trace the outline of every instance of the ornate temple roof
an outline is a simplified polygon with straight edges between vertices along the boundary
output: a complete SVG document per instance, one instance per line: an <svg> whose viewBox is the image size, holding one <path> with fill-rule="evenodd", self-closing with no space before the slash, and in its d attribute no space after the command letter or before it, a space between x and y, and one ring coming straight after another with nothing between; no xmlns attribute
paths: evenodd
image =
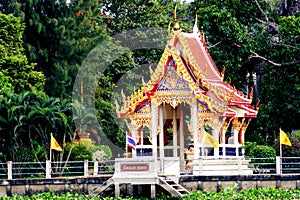
<svg viewBox="0 0 300 200"><path fill-rule="evenodd" d="M150 69L151 80L143 85L143 87L127 98L123 95L123 101L124 105L121 110L117 104L117 112L122 114L122 116L129 115L140 112L149 112L151 99L163 96L163 103L167 102L171 102L172 95L179 94L180 101L185 101L187 96L191 94L211 112L222 112L223 116L234 117L256 117L257 113L257 109L251 105L252 99L251 93L249 94L250 98L245 94L237 90L229 84L223 81L224 73L219 71L211 57L202 34L197 27L197 19L192 33L185 33L181 31L177 20L173 31L169 31L168 42L161 58L155 70ZM142 109L147 108L147 111L141 111ZM179 93L174 91L180 91Z"/></svg>

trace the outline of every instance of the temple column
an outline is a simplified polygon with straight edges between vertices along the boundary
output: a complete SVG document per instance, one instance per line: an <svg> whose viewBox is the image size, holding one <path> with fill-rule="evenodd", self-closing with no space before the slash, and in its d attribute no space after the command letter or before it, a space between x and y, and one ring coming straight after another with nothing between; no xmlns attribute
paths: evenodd
<svg viewBox="0 0 300 200"><path fill-rule="evenodd" d="M222 114L218 113L212 118L213 135L214 139L220 144L220 141L219 140L222 129L223 116L221 119L220 116ZM218 148L214 148L214 156L215 158L219 158L219 146L218 144Z"/></svg>
<svg viewBox="0 0 300 200"><path fill-rule="evenodd" d="M199 125L198 132L199 137L198 135L199 147L201 143L201 155L199 156L204 157L205 155L205 150L204 145L205 141L205 137L204 130L205 132L204 125L205 123L204 118L198 116L198 127Z"/></svg>
<svg viewBox="0 0 300 200"><path fill-rule="evenodd" d="M221 129L220 136L220 143L223 145L222 150L222 156L224 157L226 154L226 150L225 146L226 140L226 132L229 126L231 121L232 121L232 118L228 118L226 119L225 120L225 121Z"/></svg>
<svg viewBox="0 0 300 200"><path fill-rule="evenodd" d="M151 105L151 127L152 147L152 151L153 151L152 155L156 160L157 158L157 127L158 129L157 124L157 118L158 108L152 100Z"/></svg>
<svg viewBox="0 0 300 200"><path fill-rule="evenodd" d="M180 133L179 131L180 135L180 162L181 170L185 169L184 168L184 163L185 165L184 158L184 137L183 122L184 124L183 117L183 112L181 108L180 111Z"/></svg>
<svg viewBox="0 0 300 200"><path fill-rule="evenodd" d="M234 145L236 145L236 156L239 156L239 148L238 150L239 146L238 146L239 144L239 137L240 131L242 127L242 126L244 123L245 118L244 118L241 120L237 119L239 118L235 118L233 119L233 123L234 139ZM243 138L243 136L241 137ZM245 139L241 139L243 140Z"/></svg>
<svg viewBox="0 0 300 200"><path fill-rule="evenodd" d="M251 120L252 119L248 119L247 122L244 122L241 127L241 144L244 144L245 140L245 133L248 126Z"/></svg>
<svg viewBox="0 0 300 200"><path fill-rule="evenodd" d="M164 162L163 164L164 160L164 132L163 125L164 127L163 120L164 122L163 115L163 111L161 105L159 108L158 106L159 122L159 131L160 129L159 138L159 151L160 163L161 173L164 173Z"/></svg>
<svg viewBox="0 0 300 200"><path fill-rule="evenodd" d="M234 143L236 146L238 143L238 132L239 134L240 125L238 119L239 118L234 118L232 122L233 131Z"/></svg>
<svg viewBox="0 0 300 200"><path fill-rule="evenodd" d="M178 136L177 129L178 131L177 124L176 109L172 109L173 119L173 157L178 157L178 153L177 146L178 146L177 141Z"/></svg>
<svg viewBox="0 0 300 200"><path fill-rule="evenodd" d="M199 160L200 151L199 146L198 131L198 127L197 110L197 105L196 100L191 107L191 119L192 129L194 140L194 160L197 161ZM196 170L197 174L199 173L199 169L195 169L195 166L194 169L194 173Z"/></svg>

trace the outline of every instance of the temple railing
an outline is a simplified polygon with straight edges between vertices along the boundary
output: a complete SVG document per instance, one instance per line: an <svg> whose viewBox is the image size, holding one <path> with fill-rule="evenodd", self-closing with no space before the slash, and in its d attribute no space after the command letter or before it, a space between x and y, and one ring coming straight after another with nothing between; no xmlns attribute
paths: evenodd
<svg viewBox="0 0 300 200"><path fill-rule="evenodd" d="M0 174L0 179L34 178L69 177L84 176L107 175L112 175L115 170L115 160L91 161L83 160L81 161L55 162L50 163L50 161L44 162L13 162L1 163ZM278 155L277 157L261 158L239 158L235 160L237 164L242 164L243 160L249 161L248 167L254 174L300 174L300 157L286 157L280 158ZM180 174L191 174L194 166L199 166L199 160L203 161L208 160L212 162L215 160L227 160L227 159L208 157L203 157L196 160L193 157L185 159L184 162L180 162ZM177 161L171 158L164 158L164 162ZM242 167L236 169L243 171ZM205 166L205 162L202 162L203 166Z"/></svg>

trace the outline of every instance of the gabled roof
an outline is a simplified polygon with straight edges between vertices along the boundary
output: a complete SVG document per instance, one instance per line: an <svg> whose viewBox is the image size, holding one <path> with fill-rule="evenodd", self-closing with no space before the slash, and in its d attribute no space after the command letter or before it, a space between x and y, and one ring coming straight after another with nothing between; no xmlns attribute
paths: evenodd
<svg viewBox="0 0 300 200"><path fill-rule="evenodd" d="M151 98L159 96L160 91L176 90L176 86L168 88L166 86L162 87L162 85L166 80L167 73L176 73L178 77L176 77L177 81L181 81L183 83L182 88L177 88L183 90L189 90L200 102L205 102L212 111L220 111L224 112L224 116L231 116L238 115L238 113L243 113L244 117L256 117L257 112L251 104L252 99L247 98L247 96L230 85L224 82L222 77L208 51L206 44L198 30L194 28L194 33L183 33L179 28L169 33L169 39L164 52L154 72L151 70L151 80L142 86L142 88L129 97L125 105L124 111L128 114L132 114L136 112L152 99Z"/></svg>

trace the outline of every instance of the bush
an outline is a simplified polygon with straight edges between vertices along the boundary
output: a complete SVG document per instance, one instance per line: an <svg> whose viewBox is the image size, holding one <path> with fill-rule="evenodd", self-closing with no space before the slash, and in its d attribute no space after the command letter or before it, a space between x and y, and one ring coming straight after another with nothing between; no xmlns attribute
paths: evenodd
<svg viewBox="0 0 300 200"><path fill-rule="evenodd" d="M73 146L71 154L69 160L72 161L82 161L86 159L88 160L92 160L92 155L90 151L89 152L87 148L84 143L79 142L81 143L77 143L73 144ZM65 149L68 153L70 151L71 147L72 144L68 143L65 147ZM67 159L65 158L64 158L65 160ZM66 154L65 156L67 156Z"/></svg>
<svg viewBox="0 0 300 200"><path fill-rule="evenodd" d="M275 169L275 163L276 151L273 147L262 145L256 145L258 146L254 146L249 152L249 157L252 158L251 161L252 166L258 170L253 172L256 173L264 172L260 170L268 170L269 172L273 172ZM261 159L264 158L266 159Z"/></svg>
<svg viewBox="0 0 300 200"><path fill-rule="evenodd" d="M256 145L258 146L254 146L249 152L249 157L254 158L265 158L276 157L276 151L273 147L269 146L261 145Z"/></svg>

